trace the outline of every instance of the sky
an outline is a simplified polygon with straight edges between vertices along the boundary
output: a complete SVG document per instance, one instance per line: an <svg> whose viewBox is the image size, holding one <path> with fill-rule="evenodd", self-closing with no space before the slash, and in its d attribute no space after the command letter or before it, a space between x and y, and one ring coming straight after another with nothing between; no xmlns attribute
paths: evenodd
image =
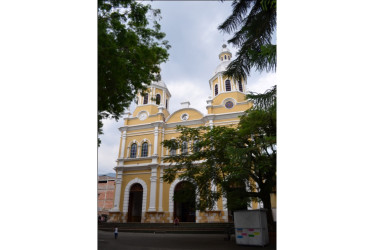
<svg viewBox="0 0 374 250"><path fill-rule="evenodd" d="M309 1L288 0L277 3L277 205L277 249L297 250L332 249L368 249L372 244L372 228L374 217L369 214L373 205L373 180L373 82L374 34L372 30L374 2L369 0L349 1L336 0L313 4ZM31 244L40 249L65 249L69 248L80 249L97 249L97 87L97 2L91 0L41 1L15 1L3 1L0 22L2 37L0 41L0 82L1 136L0 145L2 152L0 159L2 198L4 205L0 207L3 227L7 229L1 243L1 249L29 249ZM210 5L210 9L196 8L191 13L184 3L164 2L153 3L163 7L163 28L174 50L178 48L177 41L185 45L186 57L195 50L209 52L198 57L187 67L181 67L186 61L175 51L164 66L164 80L171 90L172 81L198 81L205 87L217 63L216 58L222 38L212 23L202 22L226 16L231 11L221 2L195 2L202 6ZM103 166L103 149L113 146L113 157L108 152L108 170L114 167L119 141L118 125L107 123L105 137L106 146L99 149ZM183 36L177 27L187 22L187 17L200 25L183 28ZM248 88L266 80L266 75L249 80ZM201 43L200 27L214 27L205 30L210 37ZM33 225L20 239L19 225ZM200 68L205 67L207 75L198 77ZM176 5L175 9L167 11L169 4ZM174 15L181 20L169 23ZM175 77L168 76L167 69L175 73ZM61 235L65 236L70 240L60 241ZM196 107L195 101L190 99L192 107ZM205 41L209 44L198 50ZM206 99L207 94L202 93L202 100ZM40 231L44 237L40 241ZM178 93L172 93L174 99ZM310 240L312 234L316 240Z"/></svg>
<svg viewBox="0 0 374 250"><path fill-rule="evenodd" d="M166 33L166 38L171 46L169 53L169 60L165 63L161 64L161 76L168 88L172 96L170 100L170 114L181 108L180 102L189 101L192 107L206 114L206 101L210 95L209 80L213 75L213 72L220 62L217 55L221 52L223 43L227 44L227 40L231 38L231 34L224 34L216 28L232 13L231 2L209 1L153 1L155 2L144 1L145 4L151 4L153 8L157 8L161 10L161 30ZM120 133L117 129L123 125L123 118L117 122L114 120L104 120L103 135L100 137L102 142L98 151L98 174L114 173L119 146L120 138ZM247 90L255 92L263 92L275 84L275 72L263 73L252 72L247 81ZM232 53L234 58L237 48L227 45ZM133 103L129 109L131 113L134 111L135 105Z"/></svg>

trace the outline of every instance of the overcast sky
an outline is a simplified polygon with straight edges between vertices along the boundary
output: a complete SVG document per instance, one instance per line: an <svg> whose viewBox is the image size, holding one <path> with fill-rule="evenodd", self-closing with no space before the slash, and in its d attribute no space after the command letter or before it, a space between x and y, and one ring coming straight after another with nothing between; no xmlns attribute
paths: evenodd
<svg viewBox="0 0 374 250"><path fill-rule="evenodd" d="M206 114L206 101L210 95L209 80L213 75L214 70L220 62L218 56L222 48L222 44L232 37L230 35L224 34L217 29L218 25L222 23L232 12L231 2L209 1L157 1L153 2L145 1L146 4L150 4L155 8L160 9L162 18L160 22L162 31L166 33L166 38L171 46L169 60L161 65L161 75L172 96L170 100L170 112L172 113L180 108L180 103L184 101L190 101L192 107ZM118 153L120 138L120 133L117 129L123 125L123 120L121 119L117 122L110 120L105 120L103 130L105 134L100 137L102 142L98 152L98 174L113 173ZM275 73L261 73L253 72L248 79L247 86L247 90L258 92L262 92L268 89L276 83L275 78ZM228 46L235 58L236 49L229 45ZM134 103L130 108L131 114L134 110Z"/></svg>

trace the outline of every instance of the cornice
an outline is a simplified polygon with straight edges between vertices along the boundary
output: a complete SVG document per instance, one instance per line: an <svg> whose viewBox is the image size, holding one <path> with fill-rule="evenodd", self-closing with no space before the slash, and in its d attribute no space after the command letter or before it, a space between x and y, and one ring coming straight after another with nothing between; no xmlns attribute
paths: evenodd
<svg viewBox="0 0 374 250"><path fill-rule="evenodd" d="M192 110L196 111L204 117L204 114L202 113L198 110L194 108L189 107L187 108L183 108L175 111L170 115L166 118L165 122L167 123L169 119L170 120L171 117L178 112L186 110Z"/></svg>
<svg viewBox="0 0 374 250"><path fill-rule="evenodd" d="M134 161L149 160L153 160L151 159L156 158L159 156L148 156L146 157L129 158L119 158L117 159L118 163L119 161L126 162Z"/></svg>
<svg viewBox="0 0 374 250"><path fill-rule="evenodd" d="M203 116L203 118L195 120L185 121L176 122L172 123L166 123L165 129L166 128L171 128L175 127L179 125L185 126L192 125L204 124L205 123L204 118Z"/></svg>
<svg viewBox="0 0 374 250"><path fill-rule="evenodd" d="M141 170L151 170L153 166L154 167L157 167L159 165L158 163L154 164L150 163L146 163L144 164L124 165L120 165L115 167L114 170L122 170L124 174L126 171Z"/></svg>

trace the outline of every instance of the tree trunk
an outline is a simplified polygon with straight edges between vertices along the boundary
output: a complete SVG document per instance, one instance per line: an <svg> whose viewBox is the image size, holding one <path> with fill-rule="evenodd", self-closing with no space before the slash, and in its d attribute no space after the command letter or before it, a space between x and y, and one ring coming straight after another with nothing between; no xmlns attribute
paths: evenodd
<svg viewBox="0 0 374 250"><path fill-rule="evenodd" d="M266 194L261 196L261 199L264 205L264 207L266 210L267 219L268 229L270 231L274 231L276 230L275 223L273 219L272 213L271 204L270 194Z"/></svg>

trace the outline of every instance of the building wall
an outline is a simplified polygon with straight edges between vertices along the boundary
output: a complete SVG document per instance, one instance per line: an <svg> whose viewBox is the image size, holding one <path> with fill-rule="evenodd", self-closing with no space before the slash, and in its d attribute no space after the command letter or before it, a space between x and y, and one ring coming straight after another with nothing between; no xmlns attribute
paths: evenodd
<svg viewBox="0 0 374 250"><path fill-rule="evenodd" d="M153 83L149 88L149 101L147 105L142 104L143 98L138 94L139 102L132 116L129 112L125 115L123 127L119 128L121 132L121 136L117 164L115 168L117 174L114 195L114 207L111 211L110 220L118 222L126 222L128 218L129 190L134 182L143 185L143 205L141 222L173 222L173 199L174 189L178 182L178 178L172 184L162 181L163 172L171 164L163 162L164 157L171 153L160 144L164 140L169 140L180 135L176 128L177 124L192 128L203 126L237 126L240 120L240 116L245 114L245 111L252 107L252 103L245 98L245 93L238 91L237 82L231 80L233 90L226 92L224 86L225 77L219 72L209 81L213 96L207 102L208 115L204 115L197 110L189 107L189 103L182 103L182 107L170 116L165 106L165 99L169 100L171 96L164 83ZM217 209L213 211L196 211L196 222L228 222L228 212L223 198L217 202ZM145 141L149 142L148 157L141 157L141 145ZM137 158L130 158L130 148L132 143L138 143ZM151 100L158 92L161 96L161 104L157 105ZM231 108L227 108L224 103L231 99L235 105ZM214 97L214 87L215 83L219 84L219 94ZM147 112L147 117L140 117L141 112ZM181 119L183 114L189 114L186 120ZM252 208L257 208L258 204L253 201ZM245 79L242 80L244 90L246 84Z"/></svg>
<svg viewBox="0 0 374 250"><path fill-rule="evenodd" d="M107 176L99 176L98 179L98 186L97 184L98 190L98 214L100 215L104 214L109 215L109 211L113 208L114 203L115 183L115 178Z"/></svg>

